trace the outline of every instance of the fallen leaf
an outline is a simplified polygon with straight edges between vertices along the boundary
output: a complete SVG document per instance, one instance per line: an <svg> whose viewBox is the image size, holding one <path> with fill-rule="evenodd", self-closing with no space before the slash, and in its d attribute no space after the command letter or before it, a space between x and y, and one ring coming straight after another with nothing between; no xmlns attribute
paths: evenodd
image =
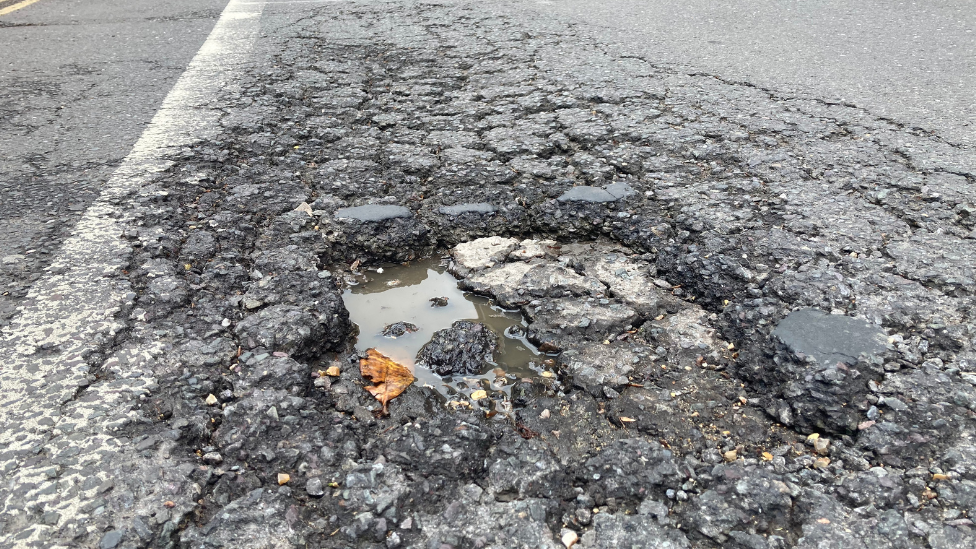
<svg viewBox="0 0 976 549"><path fill-rule="evenodd" d="M484 390L477 390L471 393L471 399L475 401L483 399L487 397L487 392Z"/></svg>
<svg viewBox="0 0 976 549"><path fill-rule="evenodd" d="M340 368L337 366L331 366L325 370L325 375L332 377L338 377L340 374Z"/></svg>
<svg viewBox="0 0 976 549"><path fill-rule="evenodd" d="M277 481L279 485L283 485L289 482L290 480L290 475L289 475L285 473L278 473L277 477Z"/></svg>
<svg viewBox="0 0 976 549"><path fill-rule="evenodd" d="M516 420L515 428L518 434L525 439L530 439L538 436L540 434L530 429L521 422Z"/></svg>
<svg viewBox="0 0 976 549"><path fill-rule="evenodd" d="M389 401L402 393L415 379L411 372L405 367L397 363L374 349L368 349L366 358L360 360L360 368L362 376L370 379L375 385L364 388L369 392L383 405L383 413L388 414L387 406Z"/></svg>

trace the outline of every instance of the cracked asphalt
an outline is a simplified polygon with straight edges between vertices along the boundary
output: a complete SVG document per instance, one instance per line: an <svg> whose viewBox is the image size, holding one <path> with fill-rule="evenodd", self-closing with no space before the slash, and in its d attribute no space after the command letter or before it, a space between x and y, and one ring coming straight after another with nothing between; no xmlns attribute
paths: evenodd
<svg viewBox="0 0 976 549"><path fill-rule="evenodd" d="M502 2L231 2L226 7L165 3L115 17L109 6L42 1L3 19L0 40L26 40L55 22L89 36L93 25L110 46L68 49L18 61L3 76L3 162L4 283L10 285L0 357L0 547L508 547L959 548L976 546L976 302L976 168L964 125L948 118L942 106L907 109L911 95L855 94L845 76L797 92L789 74L765 74L747 61L709 60L683 46L655 52L655 32L622 37L603 18L614 14L624 30L642 25L631 4L513 4ZM447 403L435 390L413 384L384 408L366 391L342 290L377 269L430 256L439 257L464 288L524 314L527 339L549 354L535 377L502 376ZM459 323L427 338L443 372L474 373L491 344L481 326ZM695 35L686 27L659 30L667 36ZM74 63L53 69L49 58L71 58ZM934 83L933 96L949 97L949 88Z"/></svg>
<svg viewBox="0 0 976 549"><path fill-rule="evenodd" d="M205 39L225 3L217 1L201 2L180 1L127 3L125 8L106 2L44 1L0 17L0 48L7 53L0 76L0 244L4 261L0 269L0 326L6 325L44 267L48 265L64 238L135 143L166 94Z"/></svg>

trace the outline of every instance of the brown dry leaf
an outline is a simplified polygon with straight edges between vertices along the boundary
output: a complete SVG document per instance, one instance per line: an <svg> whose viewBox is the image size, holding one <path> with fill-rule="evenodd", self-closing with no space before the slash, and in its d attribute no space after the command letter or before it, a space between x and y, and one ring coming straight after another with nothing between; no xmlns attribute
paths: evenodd
<svg viewBox="0 0 976 549"><path fill-rule="evenodd" d="M391 400L402 393L415 379L410 370L387 357L374 349L368 349L366 358L360 360L360 366L361 374L372 381L375 385L364 388L369 392L383 405L383 413L388 414L387 404Z"/></svg>

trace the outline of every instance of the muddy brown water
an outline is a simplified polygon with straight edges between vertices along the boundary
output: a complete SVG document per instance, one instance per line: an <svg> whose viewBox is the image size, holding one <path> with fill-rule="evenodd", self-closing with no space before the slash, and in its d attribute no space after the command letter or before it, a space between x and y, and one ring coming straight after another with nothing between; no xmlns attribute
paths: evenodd
<svg viewBox="0 0 976 549"><path fill-rule="evenodd" d="M419 383L434 388L447 398L456 398L459 392L469 396L474 390L483 389L491 393L510 393L511 383L520 378L537 377L542 370L542 362L546 357L521 335L527 323L520 312L502 309L488 299L459 289L457 279L449 273L439 259L431 258L404 264L385 265L355 277L356 282L345 289L342 296L351 319L360 328L355 347L361 351L373 348L412 370ZM457 320L469 320L484 323L497 335L499 344L494 356L495 366L479 375L442 377L429 369L415 364L417 353L436 331L449 327ZM407 322L418 326L418 331L394 338L381 335L384 327L397 322ZM447 306L434 306L430 299L447 297Z"/></svg>

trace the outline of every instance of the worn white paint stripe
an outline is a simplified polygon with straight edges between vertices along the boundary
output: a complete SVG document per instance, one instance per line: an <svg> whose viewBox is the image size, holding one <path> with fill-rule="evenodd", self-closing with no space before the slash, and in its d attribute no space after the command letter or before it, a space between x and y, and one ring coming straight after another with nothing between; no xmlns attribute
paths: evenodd
<svg viewBox="0 0 976 549"><path fill-rule="evenodd" d="M265 2L231 0L200 50L164 100L154 118L97 199L83 215L44 276L33 287L18 314L3 331L0 341L0 476L0 515L9 520L2 547L23 547L42 542L49 527L33 524L30 514L19 508L18 501L54 505L62 515L57 527L77 517L82 491L72 497L58 491L45 493L41 465L24 463L32 456L56 443L65 444L59 425L78 389L87 386L89 369L85 357L111 339L123 325L116 318L130 286L122 274L131 246L121 238L126 219L127 199L145 189L157 173L171 165L165 158L177 150L217 134L220 113L215 99L232 85L247 61L258 30ZM70 443L91 457L118 447L120 442L104 432L114 430L101 413L81 420L85 428L79 430L76 417L72 418L73 437ZM79 433L90 433L78 441Z"/></svg>
<svg viewBox="0 0 976 549"><path fill-rule="evenodd" d="M319 4L336 3L347 2L350 0L269 0L265 2L254 2L248 1L242 2L243 5L256 4L274 5L285 4Z"/></svg>

